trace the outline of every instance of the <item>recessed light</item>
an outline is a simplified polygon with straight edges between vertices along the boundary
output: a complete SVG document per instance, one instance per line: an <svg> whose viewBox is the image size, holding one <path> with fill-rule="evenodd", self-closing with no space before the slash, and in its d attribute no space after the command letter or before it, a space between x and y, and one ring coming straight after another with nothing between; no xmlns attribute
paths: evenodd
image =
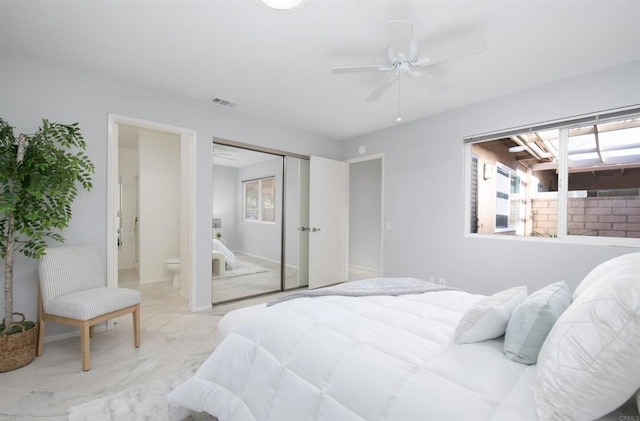
<svg viewBox="0 0 640 421"><path fill-rule="evenodd" d="M257 0L261 3L270 8L277 10L283 11L292 10L302 6L307 0Z"/></svg>

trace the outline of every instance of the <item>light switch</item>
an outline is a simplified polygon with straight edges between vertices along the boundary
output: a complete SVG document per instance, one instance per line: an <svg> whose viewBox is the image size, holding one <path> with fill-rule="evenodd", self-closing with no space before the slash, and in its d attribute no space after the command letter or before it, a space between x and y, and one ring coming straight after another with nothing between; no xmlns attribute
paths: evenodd
<svg viewBox="0 0 640 421"><path fill-rule="evenodd" d="M386 221L385 225L386 229L387 230L391 230L391 223L390 221Z"/></svg>

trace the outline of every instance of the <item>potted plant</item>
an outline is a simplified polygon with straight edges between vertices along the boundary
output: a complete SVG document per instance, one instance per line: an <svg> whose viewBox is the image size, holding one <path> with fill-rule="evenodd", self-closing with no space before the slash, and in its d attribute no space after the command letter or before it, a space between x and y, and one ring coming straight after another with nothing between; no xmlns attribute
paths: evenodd
<svg viewBox="0 0 640 421"><path fill-rule="evenodd" d="M21 253L28 257L39 258L45 254L48 239L63 242L65 238L59 233L69 224L71 217L71 205L77 196L79 184L88 191L92 188L91 179L95 167L84 153L86 146L77 123L66 125L42 120L42 125L35 134L21 134L16 137L13 128L0 117L0 255L4 260L4 319L0 327L0 372L8 371L26 365L34 359L37 343L37 323L26 321L24 315L13 311L14 254ZM20 315L22 320L14 322L14 315Z"/></svg>

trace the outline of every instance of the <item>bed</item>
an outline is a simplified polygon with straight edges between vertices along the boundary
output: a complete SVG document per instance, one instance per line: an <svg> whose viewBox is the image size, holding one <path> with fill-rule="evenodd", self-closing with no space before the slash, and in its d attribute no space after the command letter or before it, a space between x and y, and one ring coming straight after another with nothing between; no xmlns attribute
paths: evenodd
<svg viewBox="0 0 640 421"><path fill-rule="evenodd" d="M529 294L525 287L515 287L486 297L409 278L388 278L360 281L320 290L303 291L271 303L244 308L227 314L218 325L218 346L193 377L172 391L167 397L172 420L184 419L192 411L209 413L223 420L432 420L461 419L480 420L595 419L604 417L630 400L640 386L640 252L615 258L592 270L573 293L562 280Z"/></svg>
<svg viewBox="0 0 640 421"><path fill-rule="evenodd" d="M227 268L230 269L234 269L236 267L237 263L235 254L226 247L226 245L217 239L212 239L212 258L213 272L218 275L224 275Z"/></svg>

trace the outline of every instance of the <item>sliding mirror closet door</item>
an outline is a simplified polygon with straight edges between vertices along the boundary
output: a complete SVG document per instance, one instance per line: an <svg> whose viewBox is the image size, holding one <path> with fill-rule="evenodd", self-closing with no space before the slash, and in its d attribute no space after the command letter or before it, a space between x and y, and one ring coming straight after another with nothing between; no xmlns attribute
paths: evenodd
<svg viewBox="0 0 640 421"><path fill-rule="evenodd" d="M214 143L213 172L212 264L212 302L219 303L282 290L281 257L282 246L283 187L283 156L277 155L223 145Z"/></svg>

